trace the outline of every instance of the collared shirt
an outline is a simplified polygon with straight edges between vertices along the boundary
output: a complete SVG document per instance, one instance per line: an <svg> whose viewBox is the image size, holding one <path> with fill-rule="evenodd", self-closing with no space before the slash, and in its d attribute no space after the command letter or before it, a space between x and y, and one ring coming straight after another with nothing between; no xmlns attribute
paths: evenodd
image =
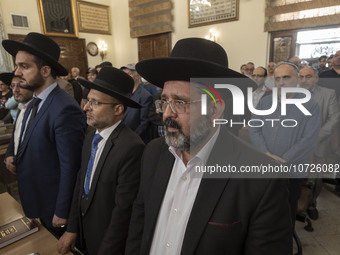
<svg viewBox="0 0 340 255"><path fill-rule="evenodd" d="M219 128L212 137L196 155L185 166L183 162L181 153L170 146L169 151L174 155L175 160L167 188L158 217L157 223L153 237L150 253L150 255L167 255L180 254L186 228L191 212L201 181L203 173L199 173L195 172L195 166L200 166L205 165L219 134Z"/></svg>
<svg viewBox="0 0 340 255"><path fill-rule="evenodd" d="M18 150L19 144L20 134L22 126L23 117L27 108L28 104L33 100L31 100L24 104L23 103L19 103L18 108L20 111L18 116L17 117L15 126L14 137L14 155L16 155Z"/></svg>
<svg viewBox="0 0 340 255"><path fill-rule="evenodd" d="M56 82L53 83L37 96L35 95L37 94L33 93L33 98L40 98L41 100L38 106L37 115L39 111L49 95L53 90L55 88L58 86ZM23 133L22 140L24 139L28 122L29 118L30 120L31 113L30 113L26 121L25 125L25 129Z"/></svg>
<svg viewBox="0 0 340 255"><path fill-rule="evenodd" d="M94 160L92 172L91 174L90 185L89 187L91 188L92 181L101 155L105 146L106 142L110 136L111 134L120 123L122 121L120 120L113 125L105 129L100 132L96 131L96 134L99 133L103 139L98 143L98 145L95 158ZM85 185L85 182L84 183Z"/></svg>
<svg viewBox="0 0 340 255"><path fill-rule="evenodd" d="M266 91L266 87L264 85L261 90L258 92L255 90L253 93L253 105L255 109L258 104L261 98L262 98Z"/></svg>

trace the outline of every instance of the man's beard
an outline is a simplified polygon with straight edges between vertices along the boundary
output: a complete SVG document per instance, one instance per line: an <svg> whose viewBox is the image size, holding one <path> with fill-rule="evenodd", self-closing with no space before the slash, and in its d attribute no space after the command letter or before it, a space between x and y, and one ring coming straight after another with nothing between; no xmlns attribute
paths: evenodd
<svg viewBox="0 0 340 255"><path fill-rule="evenodd" d="M164 119L165 133L165 140L168 145L173 147L179 150L188 152L192 149L195 149L210 133L212 128L212 124L208 116L203 116L199 123L197 127L191 127L191 136L187 136L183 133L182 126L178 122L170 118ZM170 127L178 129L178 133L173 132L169 132L166 128Z"/></svg>
<svg viewBox="0 0 340 255"><path fill-rule="evenodd" d="M42 75L38 72L34 79L29 83L28 83L25 79L21 78L20 85L21 88L26 89L33 91L34 91L39 88L43 86L44 84L44 80ZM25 84L21 83L24 81L27 83Z"/></svg>

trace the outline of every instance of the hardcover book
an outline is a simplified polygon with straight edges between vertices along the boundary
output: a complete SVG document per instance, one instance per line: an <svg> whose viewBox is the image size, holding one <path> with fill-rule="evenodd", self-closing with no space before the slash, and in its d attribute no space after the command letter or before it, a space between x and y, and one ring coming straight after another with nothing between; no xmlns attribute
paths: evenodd
<svg viewBox="0 0 340 255"><path fill-rule="evenodd" d="M38 231L38 227L36 223L26 217L23 217L19 219L7 224L0 227L0 248L4 247L29 235Z"/></svg>

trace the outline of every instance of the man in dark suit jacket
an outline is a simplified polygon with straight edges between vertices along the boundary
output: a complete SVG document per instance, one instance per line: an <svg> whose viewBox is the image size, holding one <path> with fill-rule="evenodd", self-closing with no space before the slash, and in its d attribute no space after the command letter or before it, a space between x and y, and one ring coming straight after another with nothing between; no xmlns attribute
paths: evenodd
<svg viewBox="0 0 340 255"><path fill-rule="evenodd" d="M138 109L129 107L124 114L123 121L124 125L125 124L134 131L141 137L146 145L151 139L150 123L148 118L149 108L152 103L153 99L152 95L145 89L141 85L140 87L141 81L141 77L135 69L135 64L129 64L125 66L119 68L131 76L134 80L134 87L132 92L131 99L137 102L142 106Z"/></svg>
<svg viewBox="0 0 340 255"><path fill-rule="evenodd" d="M225 101L222 100L215 104L213 100L207 101L207 116L201 115L200 98L202 84L190 83L190 77L233 77L248 79L227 67L227 55L221 46L208 40L197 38L188 38L177 42L169 58L160 58L141 61L136 65L137 71L151 83L163 88L161 99L156 104L158 111L163 113L165 136L154 140L146 147L142 160L140 189L134 204L126 250L126 254L158 254L180 254L184 255L199 254L229 254L292 254L292 234L288 200L287 180L281 179L260 179L234 178L234 173L226 173L212 174L203 170L215 166L226 167L231 166L238 170L243 166L276 165L270 158L247 145L227 131L225 127L212 124L213 119L220 119L225 109ZM239 81L240 89L246 90Z"/></svg>
<svg viewBox="0 0 340 255"><path fill-rule="evenodd" d="M338 102L335 90L319 86L318 83L319 79L317 70L311 67L305 67L299 71L299 85L304 88L308 89L312 94L314 99L320 107L321 119L321 126L318 138L318 146L316 151L314 151L309 163L318 164L324 164L326 156L332 153L331 146L331 135L332 133L339 123L340 114ZM309 183L313 184L312 189L312 198L309 202L309 207L307 208L307 212L310 218L314 220L318 219L319 215L317 208L317 198L321 192L323 184L322 178L324 177L334 178L333 173L327 173L310 173L309 178Z"/></svg>
<svg viewBox="0 0 340 255"><path fill-rule="evenodd" d="M52 232L58 236L62 233L69 214L74 187L81 160L81 151L85 130L85 117L76 101L58 86L56 79L57 75L63 76L67 74L66 69L58 63L60 48L53 40L39 33L29 33L22 42L5 39L2 43L5 49L15 58L16 68L15 75L21 79L20 86L34 91L33 100L28 106L23 119L19 146L15 161L20 199L26 216L33 218L40 218L41 222Z"/></svg>
<svg viewBox="0 0 340 255"><path fill-rule="evenodd" d="M78 80L81 84L90 89L84 108L86 112L88 124L97 130L87 135L83 148L81 169L79 173L74 195L72 208L67 231L61 238L58 244L58 251L63 254L68 251L75 242L78 233L85 244L88 255L124 254L125 245L133 202L137 194L140 175L140 160L145 146L138 135L121 122L126 107L137 108L141 106L128 97L133 88L133 81L131 77L122 71L112 67L103 67L95 80L91 82L80 78ZM91 146L95 137L100 135L102 139L98 145L91 174L89 168L92 153ZM89 193L86 188L88 176L91 176Z"/></svg>

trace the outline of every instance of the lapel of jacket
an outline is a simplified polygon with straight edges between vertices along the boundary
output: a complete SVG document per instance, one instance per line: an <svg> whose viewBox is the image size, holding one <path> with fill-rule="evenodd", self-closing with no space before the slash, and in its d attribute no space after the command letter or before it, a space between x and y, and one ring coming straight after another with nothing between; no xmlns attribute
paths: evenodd
<svg viewBox="0 0 340 255"><path fill-rule="evenodd" d="M122 122L114 129L114 130L109 137L106 142L102 152L99 159L92 181L90 190L89 194L89 198L90 204L94 195L98 181L101 172L103 168L103 166L109 153L114 145L114 141L119 135L121 131L125 126ZM85 180L85 176L84 175L83 181ZM91 147L88 149L91 150ZM86 176L86 171L85 174Z"/></svg>
<svg viewBox="0 0 340 255"><path fill-rule="evenodd" d="M320 106L322 97L321 93L322 93L318 85L316 85L314 91L314 99Z"/></svg>
<svg viewBox="0 0 340 255"><path fill-rule="evenodd" d="M153 181L151 184L150 194L148 200L146 202L146 206L145 211L147 211L145 221L144 230L148 239L146 240L148 249L150 249L153 236L160 209L168 184L169 180L172 170L175 159L173 155L169 151L168 144L164 143L161 150L160 156Z"/></svg>
<svg viewBox="0 0 340 255"><path fill-rule="evenodd" d="M18 154L16 157L16 161L18 162L27 145L32 133L35 128L35 127L50 106L51 103L54 96L59 93L60 89L57 85L51 92L46 99L44 103L40 109L35 117L29 130L26 130L25 136L23 141L21 142L24 129L26 125L27 120L32 108L32 102L28 105L27 109L25 112L22 124L22 126L20 138L20 145L18 146L22 147L20 151L21 153L20 155L19 153L19 148L18 150Z"/></svg>
<svg viewBox="0 0 340 255"><path fill-rule="evenodd" d="M187 255L194 254L196 248L208 222L212 215L216 206L218 203L229 181L229 176L228 174L223 177L219 175L219 178L209 178L210 173L206 173L203 177L193 206L187 226L183 242L181 253ZM221 126L220 133L209 157L207 166L214 166L218 163L220 166L235 165L239 153L234 145L234 140L232 135ZM223 157L221 157L221 153L223 153Z"/></svg>

